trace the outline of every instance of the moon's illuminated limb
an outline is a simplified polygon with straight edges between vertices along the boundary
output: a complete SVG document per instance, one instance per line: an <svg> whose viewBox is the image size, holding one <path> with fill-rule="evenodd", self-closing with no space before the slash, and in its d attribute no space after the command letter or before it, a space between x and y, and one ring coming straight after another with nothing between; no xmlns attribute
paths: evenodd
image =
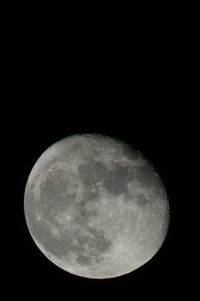
<svg viewBox="0 0 200 301"><path fill-rule="evenodd" d="M151 259L159 249L166 237L169 221L169 208L168 201L164 186L150 163L138 152L121 142L111 138L98 135L75 135L59 141L45 151L36 163L31 172L26 187L24 205L26 221L32 237L38 247L54 264L71 273L90 278L109 278L119 276L133 271Z"/></svg>

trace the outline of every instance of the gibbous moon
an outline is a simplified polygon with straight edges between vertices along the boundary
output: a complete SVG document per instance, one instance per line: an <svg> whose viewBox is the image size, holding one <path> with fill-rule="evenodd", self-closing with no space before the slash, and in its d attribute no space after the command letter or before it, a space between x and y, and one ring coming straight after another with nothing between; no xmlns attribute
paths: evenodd
<svg viewBox="0 0 200 301"><path fill-rule="evenodd" d="M140 153L122 141L96 134L83 134L70 136L54 144L43 153L34 166L30 174L26 185L24 201L24 207L26 222L30 233L34 241L43 254L53 263L67 272L83 277L100 279L117 277L131 272L148 262L160 248L166 236L169 223L169 207L168 200L164 185L150 162Z"/></svg>

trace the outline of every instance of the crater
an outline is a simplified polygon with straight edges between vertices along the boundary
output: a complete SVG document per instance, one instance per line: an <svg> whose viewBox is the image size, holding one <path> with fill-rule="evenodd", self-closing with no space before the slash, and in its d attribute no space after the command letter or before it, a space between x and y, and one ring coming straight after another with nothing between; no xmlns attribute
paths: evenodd
<svg viewBox="0 0 200 301"><path fill-rule="evenodd" d="M135 197L136 204L140 207L145 207L145 206L148 202L148 200L145 196L144 194L140 194Z"/></svg>

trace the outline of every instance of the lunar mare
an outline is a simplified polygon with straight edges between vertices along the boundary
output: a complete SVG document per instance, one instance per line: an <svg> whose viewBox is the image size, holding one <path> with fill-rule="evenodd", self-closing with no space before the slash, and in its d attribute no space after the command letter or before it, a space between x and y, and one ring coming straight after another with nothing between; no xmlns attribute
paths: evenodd
<svg viewBox="0 0 200 301"><path fill-rule="evenodd" d="M169 204L164 185L150 162L139 152L121 141L100 135L92 134L90 135L74 135L61 140L49 147L40 157L34 166L29 176L26 186L24 200L24 209L27 226L34 241L43 254L53 263L66 271L82 277L101 279L117 277L135 270L151 259L160 248L166 236L169 223Z"/></svg>

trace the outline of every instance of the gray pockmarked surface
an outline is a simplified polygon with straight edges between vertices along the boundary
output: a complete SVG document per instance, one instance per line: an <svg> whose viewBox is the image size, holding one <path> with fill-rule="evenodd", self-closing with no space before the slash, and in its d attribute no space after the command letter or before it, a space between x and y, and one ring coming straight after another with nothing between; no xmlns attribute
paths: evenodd
<svg viewBox="0 0 200 301"><path fill-rule="evenodd" d="M152 165L140 153L121 141L100 135L74 135L61 140L50 147L43 153L34 166L29 176L25 191L24 206L26 222L31 235L37 246L49 260L61 268L73 274L89 278L95 278L99 279L116 277L133 271L151 259L160 248L166 236L169 223L169 207L167 195L163 184Z"/></svg>

